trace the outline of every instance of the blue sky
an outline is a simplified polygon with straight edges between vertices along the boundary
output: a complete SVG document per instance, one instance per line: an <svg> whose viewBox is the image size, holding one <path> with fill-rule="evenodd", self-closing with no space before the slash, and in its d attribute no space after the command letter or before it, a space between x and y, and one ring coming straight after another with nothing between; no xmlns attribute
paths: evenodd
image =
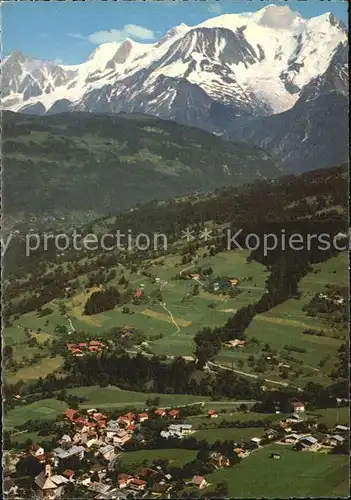
<svg viewBox="0 0 351 500"><path fill-rule="evenodd" d="M16 50L41 59L55 60L68 64L75 64L84 61L99 43L121 39L126 36L140 42L152 42L160 38L168 29L183 22L188 25L195 25L211 17L226 13L252 12L272 3L289 6L291 10L299 11L303 17L310 18L330 11L338 18L347 24L347 1L317 0L244 0L240 1L236 0L200 0L128 1L120 0L116 2L91 1L87 0L83 2L7 2L1 5L2 14L3 32L2 41L4 55Z"/></svg>

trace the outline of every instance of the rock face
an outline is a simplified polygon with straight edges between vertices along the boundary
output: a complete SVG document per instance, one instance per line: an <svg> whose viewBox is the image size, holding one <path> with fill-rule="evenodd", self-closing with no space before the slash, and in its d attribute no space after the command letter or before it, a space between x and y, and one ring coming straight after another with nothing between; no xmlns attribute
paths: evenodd
<svg viewBox="0 0 351 500"><path fill-rule="evenodd" d="M330 161L326 149L335 163L346 155L344 135L335 137L337 128L343 130L347 128L345 107L348 86L347 57L347 34L345 26L329 13L310 19L305 19L285 6L270 5L255 13L222 15L208 20L198 26L190 27L183 24L172 28L155 44L141 44L128 39L121 43L113 42L99 45L85 62L71 66L36 60L17 52L8 56L2 64L3 84L3 107L9 110L34 114L52 114L70 111L144 113L198 127L231 138L251 141L277 155L284 166L294 169L317 168L319 159Z"/></svg>

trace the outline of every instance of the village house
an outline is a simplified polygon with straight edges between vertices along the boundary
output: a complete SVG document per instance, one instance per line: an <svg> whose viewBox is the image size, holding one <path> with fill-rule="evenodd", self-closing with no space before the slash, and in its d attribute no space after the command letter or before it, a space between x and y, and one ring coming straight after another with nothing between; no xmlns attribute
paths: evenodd
<svg viewBox="0 0 351 500"><path fill-rule="evenodd" d="M248 451L243 448L239 447L235 447L234 446L233 451L239 458L244 458L250 455L249 451Z"/></svg>
<svg viewBox="0 0 351 500"><path fill-rule="evenodd" d="M232 339L234 340L230 340L224 344L226 345L224 346L231 348L241 348L245 346L246 345L246 341L237 339Z"/></svg>
<svg viewBox="0 0 351 500"><path fill-rule="evenodd" d="M208 484L204 476L198 476L196 475L192 477L191 483L198 487L200 489L201 489L205 488Z"/></svg>
<svg viewBox="0 0 351 500"><path fill-rule="evenodd" d="M199 280L201 279L201 275L198 273L192 273L194 274L190 274L190 278L194 280Z"/></svg>
<svg viewBox="0 0 351 500"><path fill-rule="evenodd" d="M107 444L99 449L99 453L102 455L105 460L110 460L115 457L115 451L114 446L110 445L112 444Z"/></svg>
<svg viewBox="0 0 351 500"><path fill-rule="evenodd" d="M141 423L149 419L149 417L148 413L144 412L137 415L137 420L140 424Z"/></svg>
<svg viewBox="0 0 351 500"><path fill-rule="evenodd" d="M58 444L65 444L70 443L72 442L72 438L69 435L65 434L64 434L58 442L60 443Z"/></svg>
<svg viewBox="0 0 351 500"><path fill-rule="evenodd" d="M174 438L179 439L183 438L183 436L180 432L174 431L165 430L161 430L160 435L160 437L167 439L170 438Z"/></svg>
<svg viewBox="0 0 351 500"><path fill-rule="evenodd" d="M171 432L176 431L174 432L178 432L182 435L186 435L191 433L192 431L192 425L190 424L171 424L168 428L169 431Z"/></svg>
<svg viewBox="0 0 351 500"><path fill-rule="evenodd" d="M135 422L135 416L133 413L129 412L129 413L122 415L119 418L118 416L117 422L125 427L127 427L129 426Z"/></svg>
<svg viewBox="0 0 351 500"><path fill-rule="evenodd" d="M122 446L128 441L132 438L131 437L129 433L126 430L122 429L121 430L116 433L116 434L113 438L113 442L115 445Z"/></svg>
<svg viewBox="0 0 351 500"><path fill-rule="evenodd" d="M286 418L284 422L294 424L302 422L304 420L301 416L296 413L293 413L291 416Z"/></svg>
<svg viewBox="0 0 351 500"><path fill-rule="evenodd" d="M62 474L65 478L67 478L69 482L73 482L74 480L74 471L70 469L66 469Z"/></svg>
<svg viewBox="0 0 351 500"><path fill-rule="evenodd" d="M91 476L93 477L93 476L97 477L99 481L102 481L107 475L108 469L105 465L101 464L95 464L91 467L90 472Z"/></svg>
<svg viewBox="0 0 351 500"><path fill-rule="evenodd" d="M237 279L229 279L228 282L229 286L232 288L236 287L239 282L239 280Z"/></svg>
<svg viewBox="0 0 351 500"><path fill-rule="evenodd" d="M338 435L334 435L327 438L326 443L327 445L335 447L342 444L345 440L345 437Z"/></svg>
<svg viewBox="0 0 351 500"><path fill-rule="evenodd" d="M294 413L299 412L304 412L305 410L305 404L303 402L299 401L292 401L291 404L292 410Z"/></svg>
<svg viewBox="0 0 351 500"><path fill-rule="evenodd" d="M336 425L335 428L336 431L341 434L347 434L349 432L350 428L349 426L341 425Z"/></svg>
<svg viewBox="0 0 351 500"><path fill-rule="evenodd" d="M155 416L164 417L166 414L166 410L161 408L157 408L154 412Z"/></svg>
<svg viewBox="0 0 351 500"><path fill-rule="evenodd" d="M40 463L44 463L46 459L45 451L43 447L42 447L38 444L34 444L29 450L29 454L34 458Z"/></svg>
<svg viewBox="0 0 351 500"><path fill-rule="evenodd" d="M218 452L212 452L210 455L210 461L214 466L217 469L230 466L230 462L229 458Z"/></svg>
<svg viewBox="0 0 351 500"><path fill-rule="evenodd" d="M143 480L138 478L134 478L130 481L129 486L132 490L133 489L140 491L146 490L145 489L147 483Z"/></svg>
<svg viewBox="0 0 351 500"><path fill-rule="evenodd" d="M299 439L298 443L295 444L296 449L301 450L318 451L319 447L320 449L320 444L319 444L317 439L311 436L306 436Z"/></svg>
<svg viewBox="0 0 351 500"><path fill-rule="evenodd" d="M269 430L265 431L265 437L270 440L276 439L279 435L279 432L277 430L273 429L267 429Z"/></svg>
<svg viewBox="0 0 351 500"><path fill-rule="evenodd" d="M218 412L212 409L211 408L208 412L208 417L211 418L218 418L219 414L218 416Z"/></svg>
<svg viewBox="0 0 351 500"><path fill-rule="evenodd" d="M107 440L111 440L120 430L119 424L116 422L118 421L110 420L107 423L106 430L105 428L106 438Z"/></svg>
<svg viewBox="0 0 351 500"><path fill-rule="evenodd" d="M124 473L120 473L117 477L117 484L118 488L122 489L127 487L133 479L133 476Z"/></svg>
<svg viewBox="0 0 351 500"><path fill-rule="evenodd" d="M263 439L258 437L254 437L250 439L250 444L253 445L257 446L258 448L261 444L262 440Z"/></svg>
<svg viewBox="0 0 351 500"><path fill-rule="evenodd" d="M57 458L61 460L69 458L75 456L80 460L84 458L85 449L83 446L79 446L73 445L73 446L66 450L62 448L59 447L53 450L53 454L55 458Z"/></svg>
<svg viewBox="0 0 351 500"><path fill-rule="evenodd" d="M177 409L173 409L168 412L168 416L173 419L177 418L179 415L180 411Z"/></svg>
<svg viewBox="0 0 351 500"><path fill-rule="evenodd" d="M78 416L78 411L73 409L67 409L64 413L64 415L65 419L71 422L73 422L75 421L75 417Z"/></svg>
<svg viewBox="0 0 351 500"><path fill-rule="evenodd" d="M271 458L275 459L279 459L281 458L281 454L279 453L273 453L269 456L271 456Z"/></svg>
<svg viewBox="0 0 351 500"><path fill-rule="evenodd" d="M294 444L298 442L298 440L302 437L298 434L294 433L284 436L281 440L281 442L289 444Z"/></svg>

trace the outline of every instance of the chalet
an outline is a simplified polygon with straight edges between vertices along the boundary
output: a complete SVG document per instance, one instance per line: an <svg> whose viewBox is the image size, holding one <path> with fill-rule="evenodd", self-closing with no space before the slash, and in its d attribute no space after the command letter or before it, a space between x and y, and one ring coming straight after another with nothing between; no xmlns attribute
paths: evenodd
<svg viewBox="0 0 351 500"><path fill-rule="evenodd" d="M314 451L318 450L320 446L317 439L311 436L305 436L300 439L296 445L298 449Z"/></svg>
<svg viewBox="0 0 351 500"><path fill-rule="evenodd" d="M98 412L99 413L93 413L92 418L98 425L100 427L105 427L107 422L107 416L103 414Z"/></svg>
<svg viewBox="0 0 351 500"><path fill-rule="evenodd" d="M238 339L232 339L234 340L230 340L224 344L226 345L224 346L231 348L241 348L245 346L246 345L246 341Z"/></svg>
<svg viewBox="0 0 351 500"><path fill-rule="evenodd" d="M117 477L117 484L118 488L122 489L127 487L133 479L133 476L124 473L120 473Z"/></svg>
<svg viewBox="0 0 351 500"><path fill-rule="evenodd" d="M89 345L92 346L102 347L104 344L102 342L95 340L93 340L89 342Z"/></svg>
<svg viewBox="0 0 351 500"><path fill-rule="evenodd" d="M133 489L140 491L142 491L145 489L147 482L138 478L134 478L130 481L129 486L132 490Z"/></svg>
<svg viewBox="0 0 351 500"><path fill-rule="evenodd" d="M212 452L210 456L210 461L214 466L217 469L230 466L230 462L229 458L218 452Z"/></svg>
<svg viewBox="0 0 351 500"><path fill-rule="evenodd" d="M218 412L214 411L216 410L210 409L208 412L208 417L211 418L218 418L219 414L218 416Z"/></svg>
<svg viewBox="0 0 351 500"><path fill-rule="evenodd" d="M304 419L300 417L301 416L296 413L293 413L291 416L286 418L285 421L287 423L299 423L303 421Z"/></svg>
<svg viewBox="0 0 351 500"><path fill-rule="evenodd" d="M105 460L110 460L115 457L115 450L113 445L107 444L99 449L99 453L102 455Z"/></svg>
<svg viewBox="0 0 351 500"><path fill-rule="evenodd" d="M140 424L141 423L149 419L149 417L148 413L144 412L137 415L137 420Z"/></svg>
<svg viewBox="0 0 351 500"><path fill-rule="evenodd" d="M336 425L335 428L335 430L341 434L347 434L349 432L350 428L349 426L341 425Z"/></svg>
<svg viewBox="0 0 351 500"><path fill-rule="evenodd" d="M202 489L206 487L208 483L207 483L206 479L202 476L200 476L194 475L191 481L192 485L193 484L199 488L200 489Z"/></svg>
<svg viewBox="0 0 351 500"><path fill-rule="evenodd" d="M239 282L239 280L237 279L229 279L228 282L229 286L232 288L236 287Z"/></svg>
<svg viewBox="0 0 351 500"><path fill-rule="evenodd" d="M343 437L339 435L333 435L328 438L326 443L330 446L336 447L337 446L343 444L344 440L345 442L345 437Z"/></svg>
<svg viewBox="0 0 351 500"><path fill-rule="evenodd" d="M46 457L44 449L38 444L34 444L29 450L29 454L34 458L40 463L44 463L46 461Z"/></svg>
<svg viewBox="0 0 351 500"><path fill-rule="evenodd" d="M117 434L113 436L113 443L118 446L121 446L131 439L130 435L129 434L126 430L122 429L116 433Z"/></svg>
<svg viewBox="0 0 351 500"><path fill-rule="evenodd" d="M265 431L265 437L270 440L275 439L279 436L279 432L277 430L273 429L267 429L269 430Z"/></svg>
<svg viewBox="0 0 351 500"><path fill-rule="evenodd" d="M192 425L190 424L171 424L168 428L169 431L171 432L176 431L174 432L178 432L182 435L190 434L192 431Z"/></svg>
<svg viewBox="0 0 351 500"><path fill-rule="evenodd" d="M201 279L201 275L198 273L193 273L195 274L190 274L190 278L194 280L199 280Z"/></svg>
<svg viewBox="0 0 351 500"><path fill-rule="evenodd" d="M284 443L294 444L299 440L301 436L299 434L293 433L294 434L289 434L283 437L281 440Z"/></svg>
<svg viewBox="0 0 351 500"><path fill-rule="evenodd" d="M74 479L74 471L70 469L66 469L62 474L64 477L68 479L68 481L72 482Z"/></svg>
<svg viewBox="0 0 351 500"><path fill-rule="evenodd" d="M303 402L299 401L292 401L291 404L292 409L294 413L297 412L304 412L305 410L305 404Z"/></svg>
<svg viewBox="0 0 351 500"><path fill-rule="evenodd" d="M135 416L133 413L129 412L129 413L119 416L117 422L120 424L124 425L126 427L135 422Z"/></svg>
<svg viewBox="0 0 351 500"><path fill-rule="evenodd" d="M78 416L78 414L77 410L71 409L67 409L64 413L64 417L71 422L73 422L74 421L76 416Z"/></svg>
<svg viewBox="0 0 351 500"><path fill-rule="evenodd" d="M273 453L269 456L271 456L271 458L275 459L279 459L281 458L281 454L279 453Z"/></svg>
<svg viewBox="0 0 351 500"><path fill-rule="evenodd" d="M213 283L213 291L218 291L220 286L218 282L214 282L216 283Z"/></svg>
<svg viewBox="0 0 351 500"><path fill-rule="evenodd" d="M67 450L64 449L59 447L53 450L53 455L59 459L62 460L75 456L79 459L83 459L85 451L85 449L83 446L79 446L73 445L72 447Z"/></svg>
<svg viewBox="0 0 351 500"><path fill-rule="evenodd" d="M72 442L72 438L69 435L65 434L64 434L59 441L59 444L63 444L70 443Z"/></svg>
<svg viewBox="0 0 351 500"><path fill-rule="evenodd" d="M180 412L178 409L173 409L168 412L168 416L174 419L178 417Z"/></svg>
<svg viewBox="0 0 351 500"><path fill-rule="evenodd" d="M250 451L245 449L237 446L233 448L233 452L240 458L245 458L249 456L250 455Z"/></svg>
<svg viewBox="0 0 351 500"><path fill-rule="evenodd" d="M158 416L162 417L166 415L166 411L165 409L157 408L154 412L155 415Z"/></svg>
<svg viewBox="0 0 351 500"><path fill-rule="evenodd" d="M257 446L258 448L261 444L262 440L263 439L258 437L254 437L250 439L250 443Z"/></svg>
<svg viewBox="0 0 351 500"><path fill-rule="evenodd" d="M180 432L176 431L163 430L160 432L160 436L163 438L167 439L172 438L181 439L183 436Z"/></svg>
<svg viewBox="0 0 351 500"><path fill-rule="evenodd" d="M133 293L133 297L135 298L139 298L143 295L143 291L139 289L135 289Z"/></svg>
<svg viewBox="0 0 351 500"><path fill-rule="evenodd" d="M111 420L110 419L107 423L106 430L105 428L106 435L106 439L110 440L111 439L120 431L119 423L118 425L117 421Z"/></svg>

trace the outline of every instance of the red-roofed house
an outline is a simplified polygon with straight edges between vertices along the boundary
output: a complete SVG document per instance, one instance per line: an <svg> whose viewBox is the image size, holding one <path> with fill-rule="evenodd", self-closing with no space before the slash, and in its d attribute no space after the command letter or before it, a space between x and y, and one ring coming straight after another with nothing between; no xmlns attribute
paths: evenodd
<svg viewBox="0 0 351 500"><path fill-rule="evenodd" d="M93 340L89 342L90 346L103 346L102 342L95 340Z"/></svg>
<svg viewBox="0 0 351 500"><path fill-rule="evenodd" d="M70 481L73 481L74 473L74 471L70 469L67 469L61 474L65 477Z"/></svg>
<svg viewBox="0 0 351 500"><path fill-rule="evenodd" d="M237 279L229 279L228 282L231 287L235 287L239 282L239 280Z"/></svg>
<svg viewBox="0 0 351 500"><path fill-rule="evenodd" d="M137 421L141 423L149 419L148 413L144 412L145 413L141 413L137 415Z"/></svg>
<svg viewBox="0 0 351 500"><path fill-rule="evenodd" d="M138 289L134 290L133 296L137 298L141 297L143 294L142 290Z"/></svg>
<svg viewBox="0 0 351 500"><path fill-rule="evenodd" d="M133 478L129 484L129 486L133 489L139 490L140 491L145 489L147 482L138 478Z"/></svg>
<svg viewBox="0 0 351 500"><path fill-rule="evenodd" d="M133 479L133 476L124 473L120 473L117 477L117 486L121 489L122 489L128 486Z"/></svg>
<svg viewBox="0 0 351 500"><path fill-rule="evenodd" d="M80 343L79 342L78 347L83 348L87 347L88 344L86 342L84 343Z"/></svg>
<svg viewBox="0 0 351 500"><path fill-rule="evenodd" d="M67 409L64 413L65 418L72 422L75 420L75 415L77 415L77 410L71 409Z"/></svg>
<svg viewBox="0 0 351 500"><path fill-rule="evenodd" d="M205 478L202 476L198 476L194 475L191 481L191 483L195 485L200 489L202 489L206 487L207 486L207 482Z"/></svg>
<svg viewBox="0 0 351 500"><path fill-rule="evenodd" d="M45 450L38 444L33 444L28 453L40 463L44 463L46 460Z"/></svg>
<svg viewBox="0 0 351 500"><path fill-rule="evenodd" d="M218 418L218 414L215 410L211 409L208 412L209 419L210 418Z"/></svg>
<svg viewBox="0 0 351 500"><path fill-rule="evenodd" d="M166 411L165 409L157 408L154 412L154 413L156 416L160 416L162 417L166 415Z"/></svg>
<svg viewBox="0 0 351 500"><path fill-rule="evenodd" d="M180 412L178 409L173 409L168 412L169 417L173 418L174 419L178 417Z"/></svg>
<svg viewBox="0 0 351 500"><path fill-rule="evenodd" d="M101 350L102 349L98 346L89 346L88 349L90 352L100 352Z"/></svg>

